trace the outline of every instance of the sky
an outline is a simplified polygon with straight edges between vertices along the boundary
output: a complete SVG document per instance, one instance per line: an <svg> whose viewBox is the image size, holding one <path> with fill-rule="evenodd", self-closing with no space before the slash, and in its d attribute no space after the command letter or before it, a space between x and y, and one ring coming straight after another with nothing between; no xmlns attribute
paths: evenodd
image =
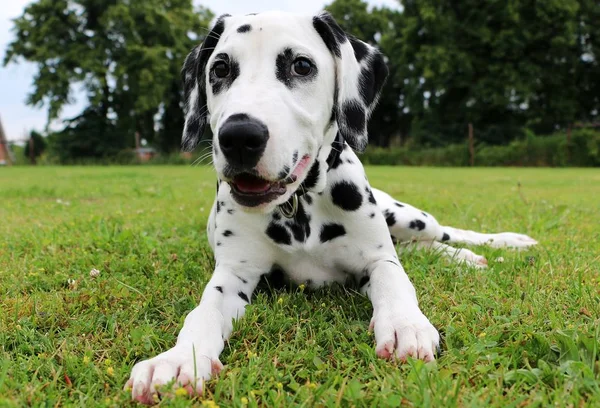
<svg viewBox="0 0 600 408"><path fill-rule="evenodd" d="M34 129L40 131L44 130L47 120L47 111L45 107L37 108L26 105L25 100L32 89L33 79L37 71L35 65L27 62L12 63L4 68L1 63L6 53L7 47L14 37L11 31L13 25L11 20L21 15L25 7L32 0L3 0L0 9L0 119L9 140L21 140L25 138L29 131ZM207 7L217 15L228 13L233 15L272 10L281 10L291 12L307 14L319 12L330 1L322 0L194 0L195 4ZM75 102L71 105L64 107L61 113L61 119L73 117L79 113L85 105L85 99L81 92L74 92ZM399 3L395 0L366 0L373 6L386 6L397 9ZM51 124L52 128L60 127L61 121L56 121Z"/></svg>

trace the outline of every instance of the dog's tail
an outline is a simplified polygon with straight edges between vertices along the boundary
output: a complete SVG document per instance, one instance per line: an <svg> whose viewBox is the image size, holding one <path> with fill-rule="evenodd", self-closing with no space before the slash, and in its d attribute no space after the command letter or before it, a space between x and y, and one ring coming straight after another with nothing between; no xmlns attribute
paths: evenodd
<svg viewBox="0 0 600 408"><path fill-rule="evenodd" d="M516 248L526 248L537 244L538 242L532 238L526 235L511 232L493 233L482 233L469 230L459 229L447 226L441 226L442 234L440 241L444 243L463 243L469 245L488 245L497 248L505 247Z"/></svg>

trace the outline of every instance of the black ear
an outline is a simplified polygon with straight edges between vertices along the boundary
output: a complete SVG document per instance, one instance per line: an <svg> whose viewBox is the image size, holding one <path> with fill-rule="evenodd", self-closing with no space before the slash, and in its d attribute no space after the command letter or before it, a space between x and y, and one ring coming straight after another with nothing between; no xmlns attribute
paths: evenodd
<svg viewBox="0 0 600 408"><path fill-rule="evenodd" d="M203 133L207 122L208 112L206 105L206 90L205 75L206 65L224 30L225 26L225 18L230 16L226 14L219 17L201 45L194 48L186 58L181 72L184 90L184 96L185 106L184 110L185 118L184 126L181 145L183 151L192 151L198 144Z"/></svg>
<svg viewBox="0 0 600 408"><path fill-rule="evenodd" d="M368 142L367 122L375 106L388 74L388 69L382 54L374 47L345 33L329 13L325 12L313 17L313 26L319 34L335 60L336 68L336 88L334 98L336 119L340 133L351 147L358 151L363 151Z"/></svg>

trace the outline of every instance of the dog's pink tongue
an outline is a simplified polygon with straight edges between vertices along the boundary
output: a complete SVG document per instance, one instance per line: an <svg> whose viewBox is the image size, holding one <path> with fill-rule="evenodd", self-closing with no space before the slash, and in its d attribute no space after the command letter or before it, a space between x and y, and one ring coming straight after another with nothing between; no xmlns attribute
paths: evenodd
<svg viewBox="0 0 600 408"><path fill-rule="evenodd" d="M292 179L295 180L299 177L299 175L303 173L307 166L310 160L310 156L306 155L301 158L301 159L298 163L291 176Z"/></svg>
<svg viewBox="0 0 600 408"><path fill-rule="evenodd" d="M247 175L249 176L243 176L237 177L234 181L236 186L239 191L246 193L261 193L267 191L270 187L270 183L267 181L253 176Z"/></svg>

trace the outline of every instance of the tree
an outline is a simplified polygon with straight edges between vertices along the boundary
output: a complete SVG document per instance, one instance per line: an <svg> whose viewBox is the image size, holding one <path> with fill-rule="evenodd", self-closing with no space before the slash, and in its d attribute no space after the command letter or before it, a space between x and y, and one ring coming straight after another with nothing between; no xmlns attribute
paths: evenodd
<svg viewBox="0 0 600 408"><path fill-rule="evenodd" d="M82 141L73 151L85 156L98 157L113 151L133 146L133 135L137 131L149 142L154 141L157 129L162 129L159 145L165 150L174 149L180 137L183 121L173 110L174 101L180 101L182 92L179 77L181 65L190 49L202 39L212 14L204 7L194 12L191 0L38 0L25 8L23 15L14 20L16 38L9 46L3 64L16 62L21 58L38 64L38 73L34 79L33 90L27 101L30 105L47 107L49 120L56 118L64 105L71 102L73 88L81 84L87 93L89 106L68 124L64 131L57 134L70 135L63 142L85 139L89 135L78 131L94 129L97 140L108 139L113 143L108 150ZM179 127L167 131L165 125ZM110 135L116 133L121 136L115 138ZM89 148L81 150L86 144Z"/></svg>
<svg viewBox="0 0 600 408"><path fill-rule="evenodd" d="M367 2L360 0L336 0L325 8L333 15L340 26L348 33L362 40L379 47L388 60L389 75L376 108L369 123L369 133L370 143L376 145L388 145L390 138L396 136L401 137L407 133L410 122L410 117L403 113L404 106L402 100L399 96L403 93L403 81L398 75L398 60L393 58L395 51L391 40L397 38L397 32L402 25L403 16L400 12L383 7L370 9Z"/></svg>
<svg viewBox="0 0 600 408"><path fill-rule="evenodd" d="M43 154L46 149L47 145L46 140L41 134L35 131L31 131L29 136L31 140L27 142L23 150L23 155L25 159L30 160L32 156L29 143L33 143L33 158L36 159Z"/></svg>
<svg viewBox="0 0 600 408"><path fill-rule="evenodd" d="M404 39L401 57L404 61L404 75L408 78L407 95L414 116L413 130L421 131L414 135L423 143L441 144L445 142L462 140L465 132L456 133L445 131L443 127L464 126L471 121L479 131L478 138L491 143L503 143L514 137L526 125L537 119L541 128L563 126L576 116L577 87L571 77L578 58L574 53L577 0L551 0L542 2L512 1L507 3L494 1L409 0L404 2L405 24L402 35Z"/></svg>

